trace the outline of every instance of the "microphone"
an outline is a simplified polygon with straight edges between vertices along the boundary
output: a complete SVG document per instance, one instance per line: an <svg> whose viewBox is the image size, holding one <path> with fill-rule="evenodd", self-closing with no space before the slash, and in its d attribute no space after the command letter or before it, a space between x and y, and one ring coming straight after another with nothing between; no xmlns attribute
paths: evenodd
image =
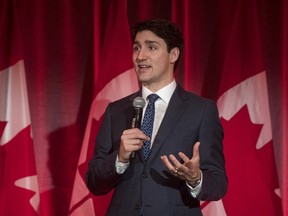
<svg viewBox="0 0 288 216"><path fill-rule="evenodd" d="M133 106L135 111L134 117L132 121L132 128L139 128L140 130L141 126L142 116L143 109L145 105L145 99L139 96L135 98L133 102ZM131 157L132 159L135 158L135 152L132 152Z"/></svg>

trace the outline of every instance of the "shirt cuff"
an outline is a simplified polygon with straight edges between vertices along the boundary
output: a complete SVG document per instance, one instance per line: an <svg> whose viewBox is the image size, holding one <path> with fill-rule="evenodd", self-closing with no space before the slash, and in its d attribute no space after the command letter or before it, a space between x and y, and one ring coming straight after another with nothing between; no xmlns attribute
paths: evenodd
<svg viewBox="0 0 288 216"><path fill-rule="evenodd" d="M192 197L196 198L200 192L202 187L202 182L203 176L201 170L200 173L201 175L199 184L197 186L193 187L186 182L186 184L190 193L192 196Z"/></svg>
<svg viewBox="0 0 288 216"><path fill-rule="evenodd" d="M130 163L131 162L124 163L120 162L118 156L118 154L115 162L115 166L117 174L123 174L126 170L128 167Z"/></svg>

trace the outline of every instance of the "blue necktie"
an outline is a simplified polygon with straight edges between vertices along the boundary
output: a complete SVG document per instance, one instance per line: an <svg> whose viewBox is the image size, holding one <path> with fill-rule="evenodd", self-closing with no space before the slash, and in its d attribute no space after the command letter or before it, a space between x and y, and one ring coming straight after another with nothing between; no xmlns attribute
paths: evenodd
<svg viewBox="0 0 288 216"><path fill-rule="evenodd" d="M150 137L150 140L148 141L144 141L143 153L145 161L147 159L150 151L150 147L152 134L153 128L154 119L155 111L155 101L160 97L156 94L150 94L148 97L149 102L146 109L142 124L141 129L146 135Z"/></svg>

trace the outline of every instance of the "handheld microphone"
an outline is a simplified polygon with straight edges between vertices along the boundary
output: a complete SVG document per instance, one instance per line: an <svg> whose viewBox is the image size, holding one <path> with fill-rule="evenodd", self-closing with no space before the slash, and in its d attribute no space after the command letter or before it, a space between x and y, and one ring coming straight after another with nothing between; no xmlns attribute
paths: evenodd
<svg viewBox="0 0 288 216"><path fill-rule="evenodd" d="M139 96L135 98L133 102L133 106L135 111L134 117L132 121L132 128L139 128L140 130L141 126L142 116L143 109L145 105L145 100L141 97ZM135 158L135 152L132 152L131 157L132 159Z"/></svg>

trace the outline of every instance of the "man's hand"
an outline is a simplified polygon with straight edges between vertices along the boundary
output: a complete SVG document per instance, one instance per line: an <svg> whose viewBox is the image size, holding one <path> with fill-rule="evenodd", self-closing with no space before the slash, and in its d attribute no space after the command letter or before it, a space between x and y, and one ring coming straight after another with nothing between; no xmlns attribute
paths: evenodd
<svg viewBox="0 0 288 216"><path fill-rule="evenodd" d="M140 150L143 146L143 141L151 139L143 133L140 129L136 128L131 128L133 129L128 129L122 132L121 141L118 155L119 161L123 163L127 163L130 159L130 157L133 151L134 152Z"/></svg>
<svg viewBox="0 0 288 216"><path fill-rule="evenodd" d="M179 161L177 159L174 155L170 154L168 158L166 155L162 156L161 157L163 163L167 168L170 172L170 173L179 178L185 181L190 185L194 187L200 179L201 177L201 171L199 166L200 160L199 150L200 142L196 142L193 148L193 155L191 159L188 158L184 153L180 152L178 154L180 158L184 161L183 164Z"/></svg>

